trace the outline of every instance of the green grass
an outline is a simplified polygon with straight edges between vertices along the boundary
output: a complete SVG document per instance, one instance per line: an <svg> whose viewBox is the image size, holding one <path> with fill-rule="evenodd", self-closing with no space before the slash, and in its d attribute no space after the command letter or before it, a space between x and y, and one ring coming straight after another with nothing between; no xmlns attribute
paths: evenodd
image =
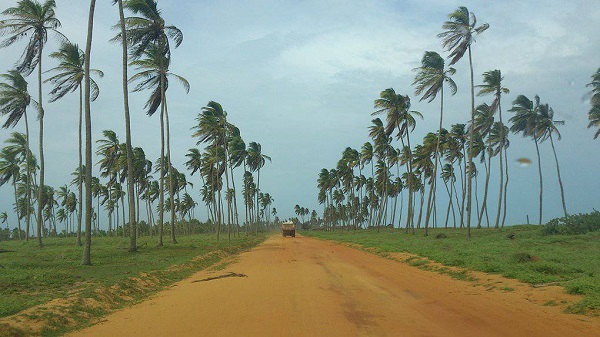
<svg viewBox="0 0 600 337"><path fill-rule="evenodd" d="M501 275L528 283L537 284L556 282L564 287L568 293L583 295L582 301L570 307L570 311L575 313L596 312L600 309L600 246L600 232L592 232L580 235L542 235L540 226L530 226L523 225L507 227L502 229L472 229L472 239L466 239L466 230L452 229L431 229L429 237L424 237L422 231L418 231L416 235L404 234L403 230L384 229L378 233L374 230L345 231L340 229L334 232L315 231L303 232L304 235L335 241L357 244L380 253L393 252L406 252L425 257L448 266L454 266ZM414 265L424 264L419 260L413 260L408 263ZM514 239L507 238L509 233L514 233ZM442 233L447 236L443 238L435 238Z"/></svg>
<svg viewBox="0 0 600 337"><path fill-rule="evenodd" d="M118 285L124 291L131 290L131 296L134 300L147 296L148 291L139 291L129 278L138 276L142 273L149 273L160 280L158 285L149 291L155 291L190 275L194 272L219 261L224 256L216 254L205 259L194 261L192 258L217 251L233 254L251 248L264 240L264 235L246 238L235 238L229 243L226 238L217 241L214 235L178 236L179 243L175 245L167 243L161 248L156 248L156 238L143 237L138 240L139 252L135 253L127 252L129 241L123 238L93 238L92 249L92 266L81 266L82 247L75 246L73 238L46 238L42 250L36 246L36 240L0 242L0 249L15 251L0 253L0 317L5 317L19 312L27 308L76 293L84 297L95 297L94 289ZM88 308L89 313L94 316L101 314L93 312L95 308ZM165 242L171 241L166 238Z"/></svg>

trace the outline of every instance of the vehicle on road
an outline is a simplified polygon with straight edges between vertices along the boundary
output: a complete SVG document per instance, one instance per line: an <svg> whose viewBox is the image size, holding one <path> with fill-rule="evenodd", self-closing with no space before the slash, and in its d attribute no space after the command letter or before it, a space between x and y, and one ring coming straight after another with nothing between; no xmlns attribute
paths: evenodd
<svg viewBox="0 0 600 337"><path fill-rule="evenodd" d="M283 237L290 236L295 237L295 225L293 222L290 221L282 223L281 227L282 229L282 235Z"/></svg>

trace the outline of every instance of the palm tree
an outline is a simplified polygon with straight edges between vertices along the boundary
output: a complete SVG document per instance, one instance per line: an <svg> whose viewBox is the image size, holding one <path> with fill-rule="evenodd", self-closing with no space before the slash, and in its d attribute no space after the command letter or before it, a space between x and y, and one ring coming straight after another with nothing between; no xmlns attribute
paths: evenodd
<svg viewBox="0 0 600 337"><path fill-rule="evenodd" d="M164 157L164 129L163 118L166 118L166 158L170 164L170 137L168 112L166 104L166 92L168 85L168 69L171 57L169 38L173 39L176 48L183 42L183 34L176 26L166 25L155 0L129 0L124 3L124 7L131 11L135 16L122 19L122 31L114 39L126 40L132 56L136 60L144 56L148 58L136 66L144 69L141 74L134 75L131 80L138 79L142 80L137 89L154 88L153 93L146 105L148 115L153 115L160 104L161 110L161 158ZM174 223L174 198L173 191L170 191L171 209L171 223ZM164 185L161 185L161 196L159 200L159 208L163 209L164 197ZM175 75L184 85L187 92L190 84L181 77ZM162 226L163 218L163 211L159 212L159 226ZM159 181L163 184L165 170L163 170ZM170 178L171 166L167 166L167 173ZM172 242L176 243L174 231L172 231ZM162 246L162 236L159 236L159 246Z"/></svg>
<svg viewBox="0 0 600 337"><path fill-rule="evenodd" d="M596 139L600 136L600 67L592 77L592 81L586 86L592 88L591 92L592 96L591 100L590 100L592 107L588 113L589 121L588 128L594 127L598 128L593 138Z"/></svg>
<svg viewBox="0 0 600 337"><path fill-rule="evenodd" d="M476 110L474 129L476 133L480 135L482 148L480 152L481 156L481 161L484 163L486 171L484 194L481 210L478 217L477 228L481 228L481 223L483 218L483 214L485 213L488 226L489 228L489 217L487 217L487 198L491 168L491 158L493 154L491 143L490 132L494 124L494 114L491 108L487 103L479 104Z"/></svg>
<svg viewBox="0 0 600 337"><path fill-rule="evenodd" d="M8 19L0 21L0 35L8 35L7 39L0 43L0 47L5 47L9 46L28 35L30 36L28 44L20 59L17 63L16 70L23 74L28 75L32 73L37 66L38 70L38 94L39 108L38 117L40 128L39 132L40 168L40 175L39 186L44 186L45 174L43 146L43 124L44 112L42 104L42 52L48 37L48 33L52 31L58 33L56 29L60 27L60 21L56 19L54 9L56 6L55 0L47 0L42 4L35 0L22 0L18 2L16 7L11 7L5 10L2 14L11 17ZM37 229L38 245L42 247L42 239L41 234L42 220L43 190L41 187L38 191L38 200L37 217Z"/></svg>
<svg viewBox="0 0 600 337"><path fill-rule="evenodd" d="M168 112L166 104L166 90L168 87L168 78L174 78L180 82L184 87L186 93L189 92L190 86L188 81L184 78L178 75L171 73L168 69L170 61L166 56L162 54L161 50L151 45L144 53L145 58L135 60L130 63L131 66L136 66L139 72L131 77L129 81L139 81L138 85L134 88L134 91L139 91L147 89L151 89L152 93L145 106L146 112L150 116L154 114L159 106L161 107L161 157L164 157L164 144L165 128L164 119L166 119L166 157L168 162L170 162L170 140ZM169 191L169 195L171 202L171 223L174 223L174 202L173 191ZM171 177L171 166L167 164L167 175ZM163 220L162 211L159 214L159 227ZM164 180L165 170L161 170L161 182ZM173 232L172 233L172 242L177 243ZM159 246L162 245L162 241L159 237ZM159 205L162 205L161 200L159 198ZM164 191L164 182L163 187L160 191ZM168 184L172 183L170 178Z"/></svg>
<svg viewBox="0 0 600 337"><path fill-rule="evenodd" d="M449 65L453 65L459 61L464 55L468 51L471 85L471 125L474 124L475 107L474 96L474 81L472 57L471 45L475 40L475 36L481 34L490 27L486 22L476 28L477 21L475 15L465 7L460 7L449 15L450 21L446 21L442 26L445 31L437 35L443 40L443 47L451 54L448 56L451 60ZM471 204L472 184L472 175L469 174L467 180L467 235L470 239ZM472 140L469 146L467 163L471 163L473 157ZM473 140L473 129L469 129L469 139Z"/></svg>
<svg viewBox="0 0 600 337"><path fill-rule="evenodd" d="M509 133L509 128L500 122L495 122L490 131L489 138L489 143L493 150L493 156L504 153L506 155L507 150L508 146L509 148L510 142L507 137ZM508 177L508 166L506 165L507 161L505 155L503 165L506 169L506 180L504 186L504 199L502 199L502 195L500 195L499 200L499 207L501 207L502 200L504 200L504 208L503 206L504 213L502 223L503 228L506 214L506 196ZM498 211L495 228L498 228L499 224L500 211ZM502 180L502 173L501 178Z"/></svg>
<svg viewBox="0 0 600 337"><path fill-rule="evenodd" d="M519 95L513 103L513 107L509 111L517 113L508 121L512 123L510 130L515 133L522 133L524 137L532 137L534 141L536 149L538 165L538 170L540 186L539 201L539 224L542 225L542 215L543 209L542 205L543 197L543 181L541 167L541 162L539 148L540 139L542 135L538 128L538 122L539 122L537 113L539 109L540 101L539 96L535 95L535 103L523 95Z"/></svg>
<svg viewBox="0 0 600 337"><path fill-rule="evenodd" d="M406 137L408 150L411 150L410 134L414 129L416 125L415 116L423 117L419 111L410 111L410 97L396 94L393 88L389 88L380 93L380 99L375 100L374 106L377 110L372 114L386 113L386 117L387 123L385 129L385 133L389 136L397 129L396 137L401 141L403 148L405 147L404 140ZM413 205L413 192L409 192L409 208L407 220L407 232L409 226L412 225L413 219L412 207ZM409 176L412 176L412 155L409 154L406 163Z"/></svg>
<svg viewBox="0 0 600 337"><path fill-rule="evenodd" d="M267 159L271 163L271 157L262 153L262 148L260 144L255 142L250 142L248 148L248 165L251 171L257 171L256 205L255 203L256 208L257 216L259 211L258 206L259 208L258 196L260 192L260 170L265 164ZM256 223L256 231L258 231L258 220Z"/></svg>
<svg viewBox="0 0 600 337"><path fill-rule="evenodd" d="M561 177L559 163L553 139L553 134L557 134L557 140L561 140L561 135L556 125L564 125L565 121L560 121L554 120L554 111L547 103L540 105L537 112L538 116L538 120L537 127L542 135L541 138L541 142L549 138L550 140L555 160L557 171L559 185L561 193L561 197L562 205L565 217L568 217L564 193L564 189Z"/></svg>
<svg viewBox="0 0 600 337"><path fill-rule="evenodd" d="M128 73L128 52L127 33L123 7L123 0L113 0L113 4L118 2L119 19L121 34L122 56L122 81L123 95L126 136L127 171L128 182L127 184L129 211L129 222L131 230L129 252L133 252L137 251L137 223L135 213L135 198L133 194L133 179L132 179L134 172L133 153L131 135L131 127L129 106ZM150 234L152 231L151 226L150 228Z"/></svg>
<svg viewBox="0 0 600 337"><path fill-rule="evenodd" d="M20 165L22 161L19 151L15 151L9 147L4 147L0 152L0 186L5 184L12 180L13 187L14 191L15 204L15 209L17 217L18 225L19 232L18 233L20 241L21 238L20 236L21 232L21 225L18 204L18 199L17 182L20 178Z"/></svg>
<svg viewBox="0 0 600 337"><path fill-rule="evenodd" d="M51 54L50 56L60 62L58 66L48 71L57 73L55 75L45 80L44 83L50 82L55 86L50 93L51 97L50 102L54 102L64 97L68 93L79 89L79 167L83 167L82 160L82 135L83 113L83 89L82 84L84 77L84 53L79 49L78 45L70 42L63 42L58 51ZM79 203L77 237L77 245L81 246L82 203ZM99 87L95 81L91 79L91 100L93 101L99 96ZM80 175L78 181L78 187L79 199L83 201L83 193L82 189L83 181L81 174L83 174L83 170L78 170ZM91 69L89 70L103 78L104 73L96 69Z"/></svg>
<svg viewBox="0 0 600 337"><path fill-rule="evenodd" d="M430 201L435 198L436 179L437 175L438 159L440 151L440 142L443 124L444 82L448 83L452 95L456 94L457 90L457 86L450 76L455 74L456 70L452 67L445 69L443 58L438 53L431 51L426 51L421 61L421 67L415 69L418 73L413 83L416 87L415 95L419 95L423 94L419 101L428 100L429 103L435 99L438 93L440 93L440 117L439 128L435 153L433 176L433 182L430 188L425 224L426 235L430 216L432 203Z"/></svg>
<svg viewBox="0 0 600 337"><path fill-rule="evenodd" d="M483 73L483 80L484 84L476 86L480 89L477 95L480 96L491 94L495 95L489 108L493 114L498 110L499 116L499 121L500 125L496 129L501 132L496 138L502 143L497 144L501 150L499 154L500 182L497 217L496 216L495 228L499 228L500 217L502 206L502 199L504 202L504 211L506 215L506 198L508 183L508 166L506 166L506 181L504 181L504 159L507 155L507 146L503 144L509 141L507 138L508 134L502 134L505 130L502 116L501 101L502 94L508 94L510 90L502 86L503 77L500 70L494 70ZM504 226L504 220L501 225ZM504 200L503 198L503 191L504 193Z"/></svg>
<svg viewBox="0 0 600 337"><path fill-rule="evenodd" d="M85 119L86 141L85 180L85 210L86 214L85 219L85 234L84 247L82 255L82 265L91 265L91 237L93 212L92 199L92 145L91 122L91 89L90 66L90 60L92 43L94 15L96 0L90 0L90 6L88 20L86 47L84 55L84 99Z"/></svg>
<svg viewBox="0 0 600 337"><path fill-rule="evenodd" d="M28 83L18 71L14 70L0 76L7 81L0 83L0 113L4 116L8 116L2 127L4 128L15 127L23 116L25 123L25 149L24 153L25 157L25 163L30 163L29 129L27 115L27 108L31 103L35 106L40 105L34 100L33 100L28 92ZM26 191L27 209L31 208L31 183L30 179L31 175L30 169L31 165L26 165L27 169L26 180ZM28 212L26 219L26 228L28 233L30 225L30 217ZM29 240L27 235L26 240ZM19 237L21 232L19 231Z"/></svg>

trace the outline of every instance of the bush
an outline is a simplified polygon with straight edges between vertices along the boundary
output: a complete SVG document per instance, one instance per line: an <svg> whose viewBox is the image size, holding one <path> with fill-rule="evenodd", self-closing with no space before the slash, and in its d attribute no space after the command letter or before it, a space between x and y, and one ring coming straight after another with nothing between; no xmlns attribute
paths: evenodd
<svg viewBox="0 0 600 337"><path fill-rule="evenodd" d="M594 211L588 214L581 214L571 215L566 217L558 218L552 220L542 227L542 235L572 235L583 234L600 230L600 211Z"/></svg>

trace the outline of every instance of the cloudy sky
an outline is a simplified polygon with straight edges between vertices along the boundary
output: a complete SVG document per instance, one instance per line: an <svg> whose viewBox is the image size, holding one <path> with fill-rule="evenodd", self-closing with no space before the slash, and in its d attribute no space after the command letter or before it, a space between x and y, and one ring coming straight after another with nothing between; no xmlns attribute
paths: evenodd
<svg viewBox="0 0 600 337"><path fill-rule="evenodd" d="M586 128L589 105L585 86L600 65L600 20L600 6L597 0L480 1L426 0L384 1L288 0L239 1L160 0L159 5L167 22L180 28L184 34L184 43L173 52L172 72L186 77L192 86L189 95L176 85L169 87L173 163L183 171L186 150L196 145L190 131L200 110L210 99L222 103L230 121L239 127L246 142L255 141L262 144L263 152L274 159L261 172L261 190L270 193L282 219L293 215L294 204L318 210L316 181L320 168L333 168L346 147L358 148L367 140L373 102L382 90L390 87L413 98L413 108L424 113L412 137L419 139L438 126L438 103L419 103L411 84L423 53L430 50L443 53L438 34L448 14L463 4L476 14L479 22L489 22L490 28L478 38L473 48L476 82L481 82L481 73L500 68L511 91L503 100L505 110L519 93L532 98L536 93L555 110L556 118L567 122L560 128L563 138L557 145L569 212L585 212L600 208L597 192L600 188L598 173L600 166L599 141L593 141L593 131ZM121 90L120 46L107 41L117 33L111 28L118 20L117 10L107 1L98 1L94 34L92 67L103 70L107 76L98 80L102 95L92 104L94 139L98 139L104 129L116 130L123 142L125 137ZM70 174L77 165L78 96L73 94L59 102L45 105L45 148L47 185L58 187L71 180ZM508 223L524 223L528 213L533 223L537 219L538 181L536 167L519 167L515 160L522 157L535 159L534 143L512 134L509 152L510 174ZM160 151L159 116L147 117L142 109L148 93L135 93L131 95L134 146L142 146L149 158L157 159ZM84 47L89 3L81 0L57 0L57 16L62 23L61 33ZM446 99L445 126L468 121L470 109L468 63L466 59L456 64L457 73L454 78L459 88L457 95ZM543 143L542 147L545 221L561 215L561 210L556 171L549 143ZM25 45L23 41L0 51L0 72L11 70ZM13 196L9 185L0 188L0 211L10 210ZM50 41L46 48L45 70L55 65L46 56L58 46ZM32 144L36 144L38 127L31 116ZM17 0L0 0L0 10L15 5ZM0 130L0 142L4 141L13 130ZM28 78L32 92L37 92L34 74ZM207 216L202 206L195 212L202 220ZM489 195L497 196L497 184L492 183ZM189 178L199 186L199 176ZM192 196L200 199L196 188ZM439 206L440 215L446 206Z"/></svg>

